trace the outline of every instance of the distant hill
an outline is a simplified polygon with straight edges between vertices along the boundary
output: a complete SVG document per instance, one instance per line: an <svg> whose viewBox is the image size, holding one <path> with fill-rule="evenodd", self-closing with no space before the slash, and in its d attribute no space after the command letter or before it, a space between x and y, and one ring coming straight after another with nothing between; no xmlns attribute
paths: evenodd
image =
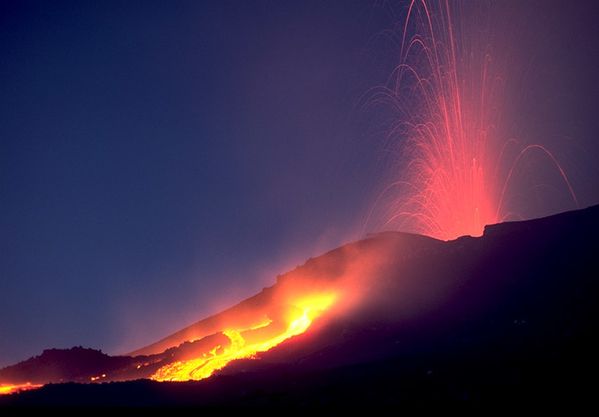
<svg viewBox="0 0 599 417"><path fill-rule="evenodd" d="M33 357L27 360L0 370L0 380L16 384L20 384L29 382L35 384L53 382L90 382L90 376L100 375L108 371L114 371L127 365L131 358L127 357L111 357L98 350L79 347L74 347L70 349L46 349L41 355Z"/></svg>

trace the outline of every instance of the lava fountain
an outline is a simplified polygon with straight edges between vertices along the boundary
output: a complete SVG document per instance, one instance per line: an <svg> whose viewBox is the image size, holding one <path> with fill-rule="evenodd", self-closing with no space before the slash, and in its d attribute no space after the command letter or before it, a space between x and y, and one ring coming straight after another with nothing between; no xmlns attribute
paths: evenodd
<svg viewBox="0 0 599 417"><path fill-rule="evenodd" d="M366 221L380 221L382 228L391 227L448 240L464 235L480 236L485 225L509 220L514 214L506 208L506 193L516 176L516 167L530 154L542 154L558 170L574 202L578 206L574 192L566 175L553 154L540 144L524 145L506 135L502 112L505 108L506 71L501 70L501 60L493 59L492 40L485 35L484 16L474 16L480 10L469 2L467 10L459 2L412 0L409 4L404 22L390 35L399 52L399 62L385 85L371 90L367 96L367 106L379 108L381 104L393 114L386 137L387 149L392 156L390 180L378 197Z"/></svg>

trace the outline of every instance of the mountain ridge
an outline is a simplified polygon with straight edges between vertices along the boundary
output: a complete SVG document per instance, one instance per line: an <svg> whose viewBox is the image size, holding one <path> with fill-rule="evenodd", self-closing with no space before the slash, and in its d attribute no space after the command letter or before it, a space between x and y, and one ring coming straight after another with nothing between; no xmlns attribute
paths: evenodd
<svg viewBox="0 0 599 417"><path fill-rule="evenodd" d="M219 402L202 395L215 392L216 398L236 404L270 401L268 396L276 392L287 397L286 403L327 401L323 394L309 384L316 377L330 382L314 385L337 394L330 401L342 401L348 393L363 394L385 402L391 401L390 386L404 393L400 397L495 398L504 395L520 397L524 389L535 395L584 392L583 375L594 370L595 324L599 314L597 305L599 268L595 259L599 246L599 205L588 208L532 220L488 226L481 238L463 237L447 242L401 233L383 233L349 244L307 261L304 265L278 277L276 284L251 298L272 294L280 286L291 285L309 271L316 282L325 279L332 282L353 273L371 272L374 278L359 288L363 300L349 312L316 322L310 330L258 355L258 360L234 361L208 380L180 385L122 382L110 388L95 384L83 387L49 387L0 399L0 403L46 403L58 392L68 393L81 390L89 394L85 404L102 403L100 393L110 389L120 393L118 404L129 404L144 400L130 393L156 389L158 405L176 402L205 405ZM186 349L193 352L204 338L194 342L187 341L159 354L131 358L130 369L149 358L164 360L183 356ZM384 262L365 268L362 261L380 252ZM297 390L280 379L282 375L300 385ZM365 378L363 384L354 379Z"/></svg>

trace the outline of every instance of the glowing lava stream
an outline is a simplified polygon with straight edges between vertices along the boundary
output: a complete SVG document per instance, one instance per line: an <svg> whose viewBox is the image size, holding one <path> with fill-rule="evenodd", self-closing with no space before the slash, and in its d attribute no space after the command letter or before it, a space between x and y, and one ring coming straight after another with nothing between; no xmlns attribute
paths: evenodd
<svg viewBox="0 0 599 417"><path fill-rule="evenodd" d="M286 325L282 330L271 334L266 333L264 338L256 340L246 336L255 331L266 329L275 324L271 319L249 329L227 329L222 332L231 341L228 346L217 345L209 353L190 360L174 362L159 369L151 378L158 381L175 381L200 380L209 377L216 371L221 369L232 361L247 358L253 358L258 353L267 351L292 337L304 333L310 326L315 318L331 307L338 297L334 294L321 294L303 298L292 303L285 317Z"/></svg>
<svg viewBox="0 0 599 417"><path fill-rule="evenodd" d="M41 387L43 385L39 384L36 384L26 383L24 384L8 385L4 385L0 384L0 395L4 395L11 394L27 390L36 389Z"/></svg>

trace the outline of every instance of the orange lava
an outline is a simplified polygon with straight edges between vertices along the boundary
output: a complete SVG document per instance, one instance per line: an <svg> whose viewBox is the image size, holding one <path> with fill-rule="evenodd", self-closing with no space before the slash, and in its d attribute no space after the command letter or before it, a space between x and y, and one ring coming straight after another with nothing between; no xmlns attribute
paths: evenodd
<svg viewBox="0 0 599 417"><path fill-rule="evenodd" d="M0 395L4 395L17 393L22 391L36 389L41 387L42 385L41 384L37 384L25 383L26 384L6 385L0 385Z"/></svg>
<svg viewBox="0 0 599 417"><path fill-rule="evenodd" d="M228 346L216 345L210 350L197 357L168 364L159 369L151 378L158 381L175 381L200 380L209 377L216 371L221 369L233 360L252 358L258 353L267 351L292 337L304 333L316 318L331 307L337 298L336 294L330 293L312 295L297 299L285 306L283 314L275 319L267 319L257 323L253 327L243 329L235 328L228 328L222 332L229 340Z"/></svg>

